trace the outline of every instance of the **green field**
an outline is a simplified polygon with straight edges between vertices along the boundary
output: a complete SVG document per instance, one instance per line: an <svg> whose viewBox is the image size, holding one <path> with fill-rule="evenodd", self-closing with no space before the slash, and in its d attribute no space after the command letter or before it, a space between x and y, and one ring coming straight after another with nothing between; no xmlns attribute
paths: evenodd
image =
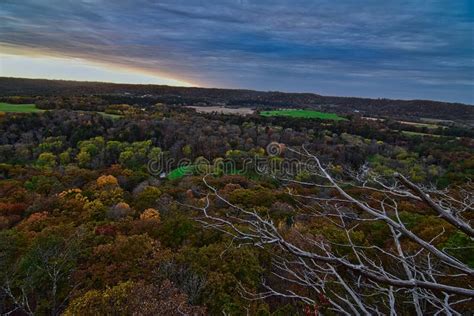
<svg viewBox="0 0 474 316"><path fill-rule="evenodd" d="M179 179L183 177L188 175L192 175L194 168L194 166L190 165L186 165L188 166L182 166L175 169L170 172L167 176L168 179L170 180L174 180Z"/></svg>
<svg viewBox="0 0 474 316"><path fill-rule="evenodd" d="M299 118L313 118L327 120L346 120L345 118L341 117L334 113L327 113L311 110L306 110L290 109L288 110L278 110L264 111L260 112L261 115L266 117L281 116Z"/></svg>
<svg viewBox="0 0 474 316"><path fill-rule="evenodd" d="M0 112L4 112L23 113L42 112L45 110L38 109L35 104L19 104L1 103L0 101Z"/></svg>

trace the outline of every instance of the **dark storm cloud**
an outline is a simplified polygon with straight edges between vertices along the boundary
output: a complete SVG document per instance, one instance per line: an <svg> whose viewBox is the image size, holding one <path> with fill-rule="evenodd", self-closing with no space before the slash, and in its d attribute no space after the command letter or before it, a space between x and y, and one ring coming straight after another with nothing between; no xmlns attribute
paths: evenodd
<svg viewBox="0 0 474 316"><path fill-rule="evenodd" d="M474 48L473 44L474 8L471 0L445 1L328 1L182 1L176 0L152 1L6 0L0 7L0 42L26 48L30 47L155 71L207 86L219 86L291 91L311 91L325 94L438 99L474 103Z"/></svg>

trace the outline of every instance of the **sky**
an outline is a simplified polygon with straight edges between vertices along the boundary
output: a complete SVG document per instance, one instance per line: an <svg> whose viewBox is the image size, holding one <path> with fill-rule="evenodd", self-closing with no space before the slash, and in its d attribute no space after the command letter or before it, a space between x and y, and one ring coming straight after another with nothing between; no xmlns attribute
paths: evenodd
<svg viewBox="0 0 474 316"><path fill-rule="evenodd" d="M312 92L325 95L379 97L405 99L430 99L474 104L474 0L468 0L364 0L186 0L0 0L0 76L140 83L151 83L188 86L218 87L295 92Z"/></svg>

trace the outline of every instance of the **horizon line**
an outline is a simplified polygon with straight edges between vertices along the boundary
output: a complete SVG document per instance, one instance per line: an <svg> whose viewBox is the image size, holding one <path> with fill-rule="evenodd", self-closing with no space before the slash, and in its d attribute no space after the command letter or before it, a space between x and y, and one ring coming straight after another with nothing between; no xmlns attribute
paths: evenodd
<svg viewBox="0 0 474 316"><path fill-rule="evenodd" d="M446 101L431 99L424 99L414 98L410 99L398 98L376 97L347 95L326 95L308 91L297 91L265 90L261 90L246 88L224 87L194 86L174 85L154 83L138 83L118 82L108 81L86 80L64 79L57 78L25 77L3 76L0 75L0 79L14 79L33 80L56 81L61 81L81 83L94 83L103 84L122 85L145 86L150 86L165 87L187 89L207 89L222 90L245 91L250 91L264 93L302 94L309 94L324 97L347 98L351 98L375 100L409 101L423 101L443 103L461 105L474 106L474 104L465 103L456 101Z"/></svg>

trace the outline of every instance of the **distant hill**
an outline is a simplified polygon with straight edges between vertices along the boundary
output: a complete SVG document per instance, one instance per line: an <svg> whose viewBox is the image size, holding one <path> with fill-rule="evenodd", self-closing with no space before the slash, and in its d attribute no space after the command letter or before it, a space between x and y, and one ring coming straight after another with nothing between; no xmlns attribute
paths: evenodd
<svg viewBox="0 0 474 316"><path fill-rule="evenodd" d="M0 97L17 95L26 96L62 96L85 95L111 95L136 100L140 98L153 102L160 102L181 105L220 105L259 108L315 108L340 113L360 113L361 115L419 119L426 118L456 121L470 123L474 122L474 106L470 105L426 100L400 100L326 96L310 93L299 93L265 92L249 90L181 87L158 85L119 84L96 82L89 82L54 80L12 78L0 77Z"/></svg>

